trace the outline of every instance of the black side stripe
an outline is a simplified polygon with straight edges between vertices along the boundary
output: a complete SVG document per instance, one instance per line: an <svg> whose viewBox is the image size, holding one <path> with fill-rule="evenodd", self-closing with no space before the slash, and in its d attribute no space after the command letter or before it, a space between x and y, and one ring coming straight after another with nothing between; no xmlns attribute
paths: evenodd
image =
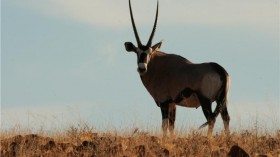
<svg viewBox="0 0 280 157"><path fill-rule="evenodd" d="M184 98L186 98L190 97L193 92L193 90L189 88L184 89L182 92L179 93L175 100L169 99L168 99L165 101L161 103L162 102L157 102L156 100L156 103L158 107L165 106L169 104L175 102L173 103L177 103L181 102Z"/></svg>
<svg viewBox="0 0 280 157"><path fill-rule="evenodd" d="M186 98L190 97L193 92L190 88L187 88L185 89L180 93L179 94L175 100L174 101L175 103L179 103L180 102L185 98Z"/></svg>

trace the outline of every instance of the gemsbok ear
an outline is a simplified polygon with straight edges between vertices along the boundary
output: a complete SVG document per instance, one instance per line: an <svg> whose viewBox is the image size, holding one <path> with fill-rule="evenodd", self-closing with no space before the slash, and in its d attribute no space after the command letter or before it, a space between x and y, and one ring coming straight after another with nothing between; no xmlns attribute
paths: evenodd
<svg viewBox="0 0 280 157"><path fill-rule="evenodd" d="M164 41L160 41L160 42L156 44L153 46L152 47L153 51L158 51L160 49L163 42Z"/></svg>
<svg viewBox="0 0 280 157"><path fill-rule="evenodd" d="M136 48L133 43L129 42L125 42L124 45L125 45L126 51L131 52L132 51L136 52Z"/></svg>

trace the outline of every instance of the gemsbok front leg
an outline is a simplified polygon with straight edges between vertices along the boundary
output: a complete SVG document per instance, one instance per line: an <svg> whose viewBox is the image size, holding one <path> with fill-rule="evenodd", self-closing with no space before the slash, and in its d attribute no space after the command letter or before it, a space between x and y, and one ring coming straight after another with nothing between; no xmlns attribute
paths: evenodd
<svg viewBox="0 0 280 157"><path fill-rule="evenodd" d="M169 103L160 103L159 105L161 110L162 118L162 125L163 137L166 137L168 125L169 125Z"/></svg>
<svg viewBox="0 0 280 157"><path fill-rule="evenodd" d="M174 137L175 120L176 118L176 104L174 103L170 104L169 105L169 109L168 113L169 117L169 124L168 128L169 128L170 137Z"/></svg>

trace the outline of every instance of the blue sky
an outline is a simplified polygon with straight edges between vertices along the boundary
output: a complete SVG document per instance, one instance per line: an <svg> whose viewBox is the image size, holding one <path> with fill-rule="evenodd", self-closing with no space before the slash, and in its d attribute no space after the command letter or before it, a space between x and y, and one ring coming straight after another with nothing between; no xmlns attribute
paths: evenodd
<svg viewBox="0 0 280 157"><path fill-rule="evenodd" d="M18 124L33 129L40 126L62 127L83 121L99 129L135 127L150 128L159 128L161 124L161 117L160 110L155 104L152 98L143 86L136 70L136 55L126 52L123 44L127 41L135 42L129 15L128 1L96 0L75 1L49 0L36 1L28 0L2 0L1 5L1 128L9 128ZM229 104L229 112L232 118L232 127L249 126L257 119L264 125L280 127L279 76L279 2L275 0L241 0L229 1L215 0L211 1L193 0L180 0L173 2L166 0L159 0L159 16L158 27L153 43L164 40L161 51L178 54L196 63L205 62L217 62L226 68L231 77L231 86ZM140 1L131 0L137 27L142 41L147 41L151 31L155 14L156 2L146 0ZM197 127L205 121L201 108L195 109L177 107L177 127ZM222 126L221 120L216 125Z"/></svg>

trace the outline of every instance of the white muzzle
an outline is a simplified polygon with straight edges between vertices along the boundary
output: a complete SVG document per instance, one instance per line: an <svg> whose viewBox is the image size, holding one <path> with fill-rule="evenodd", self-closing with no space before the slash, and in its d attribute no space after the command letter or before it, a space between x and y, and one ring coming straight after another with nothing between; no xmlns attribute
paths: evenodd
<svg viewBox="0 0 280 157"><path fill-rule="evenodd" d="M146 73L147 71L147 64L145 63L139 63L138 66L137 70L140 74L141 75Z"/></svg>

